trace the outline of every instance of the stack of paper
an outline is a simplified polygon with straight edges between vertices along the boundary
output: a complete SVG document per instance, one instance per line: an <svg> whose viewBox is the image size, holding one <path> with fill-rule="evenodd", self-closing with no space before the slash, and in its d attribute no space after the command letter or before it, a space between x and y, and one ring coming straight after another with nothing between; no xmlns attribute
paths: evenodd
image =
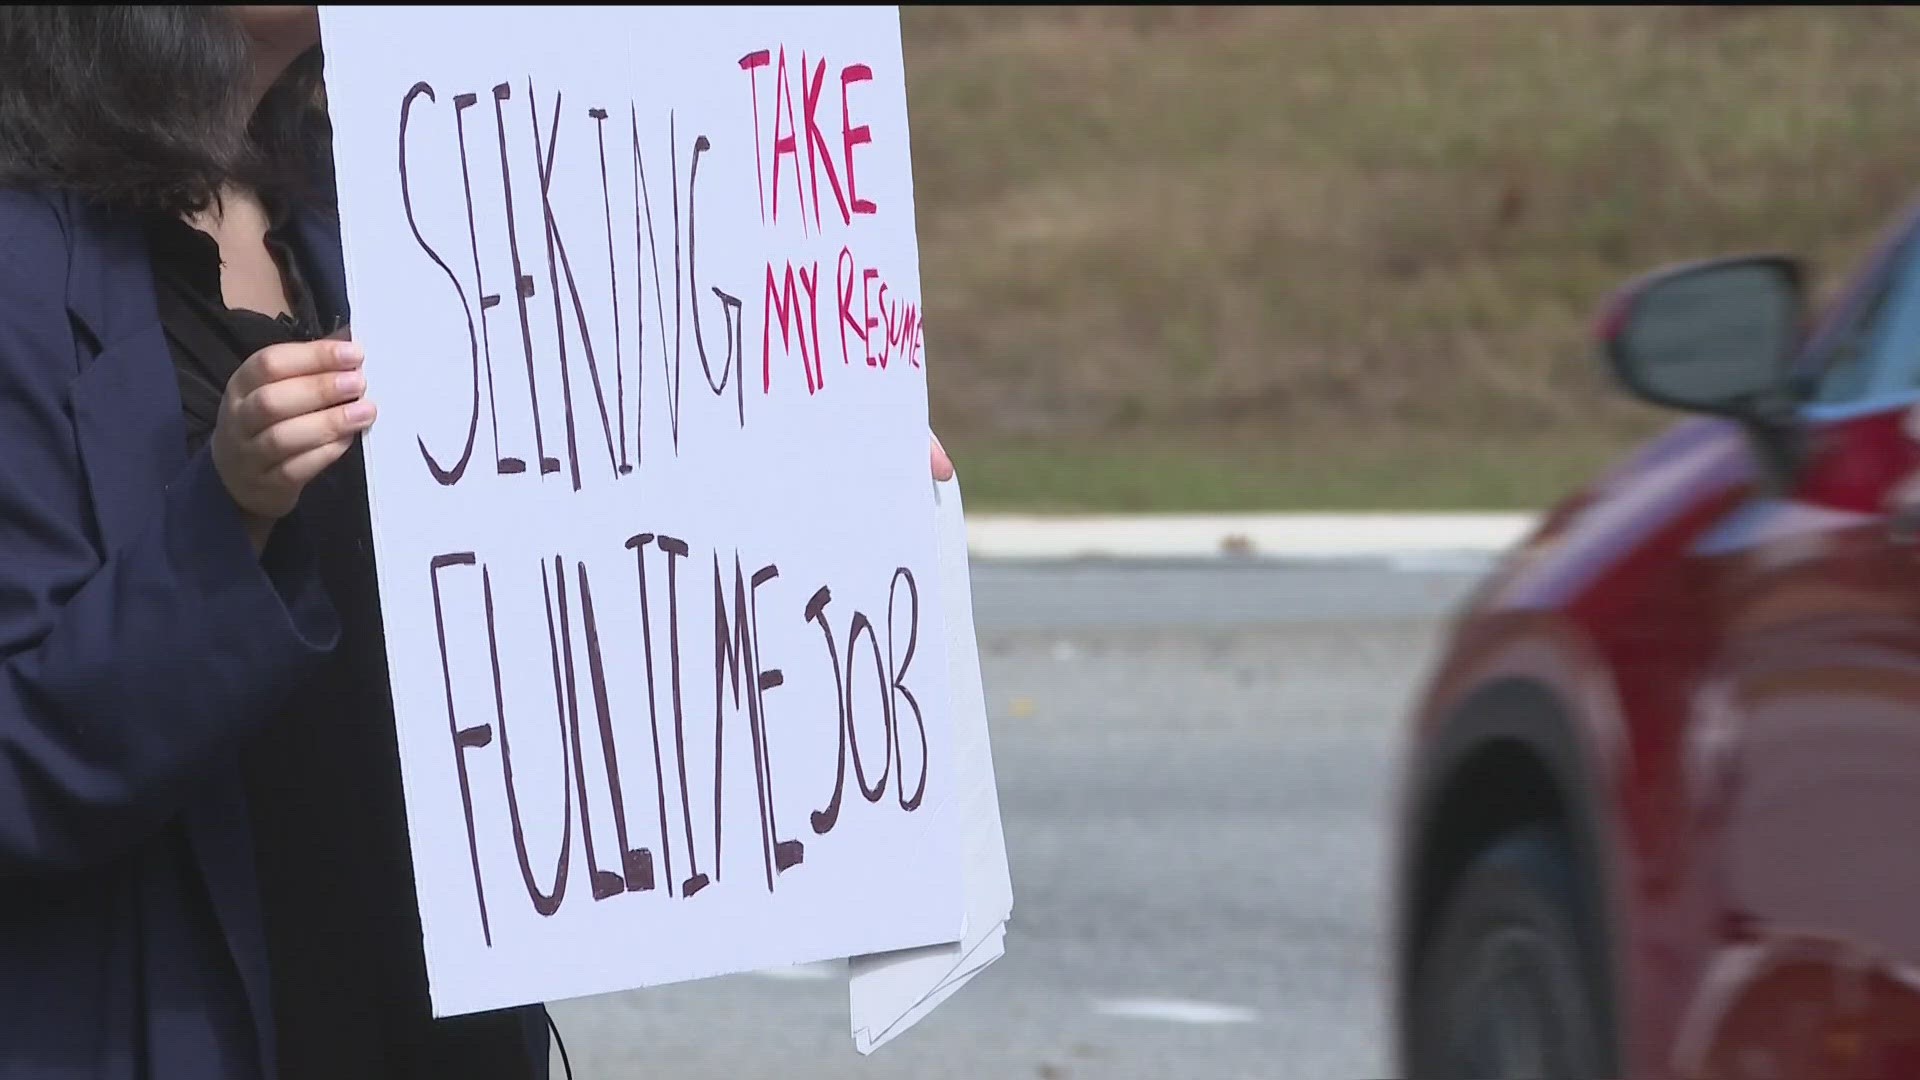
<svg viewBox="0 0 1920 1080"><path fill-rule="evenodd" d="M966 532L958 482L936 484L937 532L948 644L958 787L964 831L966 914L962 940L954 943L851 958L849 991L852 1032L858 1052L867 1054L902 1033L1004 953L1004 934L1013 907L1010 875L999 808L972 610Z"/></svg>

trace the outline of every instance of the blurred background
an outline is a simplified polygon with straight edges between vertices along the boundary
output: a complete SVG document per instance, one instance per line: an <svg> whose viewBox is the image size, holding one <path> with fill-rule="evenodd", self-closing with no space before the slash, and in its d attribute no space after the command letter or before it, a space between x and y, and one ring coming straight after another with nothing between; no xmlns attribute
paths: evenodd
<svg viewBox="0 0 1920 1080"><path fill-rule="evenodd" d="M1848 271L1913 191L1920 132L1920 11L1900 8L1724 7L905 8L904 27L935 428L965 466L970 509L1500 509L1542 507L1665 420L1608 388L1589 333L1597 304L1628 276L1668 261L1760 248L1798 251L1826 274Z"/></svg>
<svg viewBox="0 0 1920 1080"><path fill-rule="evenodd" d="M1632 275L1670 261L1759 249L1808 255L1824 295L1883 233L1912 191L1920 132L1920 9L1719 7L905 8L904 20L934 423L959 467L970 512L1541 511L1672 419L1619 393L1596 356L1591 319L1601 300ZM799 968L558 1006L579 1075L716 1077L1355 1078L1389 1075L1386 846L1399 753L1440 633L1486 565L1372 560L1039 560L983 556L975 564L975 602L1016 893L1007 957L906 1036L864 1060L853 1055L835 971Z"/></svg>

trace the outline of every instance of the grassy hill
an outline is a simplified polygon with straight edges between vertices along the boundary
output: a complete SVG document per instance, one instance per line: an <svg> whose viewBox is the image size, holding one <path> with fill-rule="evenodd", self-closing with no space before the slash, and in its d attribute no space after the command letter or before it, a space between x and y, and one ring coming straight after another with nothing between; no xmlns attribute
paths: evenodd
<svg viewBox="0 0 1920 1080"><path fill-rule="evenodd" d="M1034 509L1495 508L1539 506L1667 418L1624 400L1605 379L1588 336L1594 306L1625 277L1667 261L1755 248L1804 253L1829 288L1894 218L1920 181L1920 8L1687 8L906 8L904 18L935 425L963 470L972 506Z"/></svg>

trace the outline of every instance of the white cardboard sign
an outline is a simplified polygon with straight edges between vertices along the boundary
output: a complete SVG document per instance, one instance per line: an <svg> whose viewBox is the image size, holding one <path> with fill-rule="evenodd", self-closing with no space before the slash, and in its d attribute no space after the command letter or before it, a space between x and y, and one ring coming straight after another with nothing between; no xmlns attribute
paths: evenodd
<svg viewBox="0 0 1920 1080"><path fill-rule="evenodd" d="M366 441L381 596L433 1010L447 1015L960 939L963 887L942 593L934 540L917 249L898 14L896 8L467 8L335 7L322 12L353 325L382 417Z"/></svg>

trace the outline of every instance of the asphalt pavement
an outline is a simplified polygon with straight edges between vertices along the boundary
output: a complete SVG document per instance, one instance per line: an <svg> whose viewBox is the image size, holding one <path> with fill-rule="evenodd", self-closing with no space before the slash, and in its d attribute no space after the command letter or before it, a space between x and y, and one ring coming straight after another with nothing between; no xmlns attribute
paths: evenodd
<svg viewBox="0 0 1920 1080"><path fill-rule="evenodd" d="M976 617L1016 899L1005 957L908 1033L864 1059L851 1046L843 971L815 966L559 1003L553 1007L578 1078L721 1080L858 1078L1100 1080L1337 1080L1388 1075L1383 940L1386 814L1405 709L1431 664L1438 631L1479 573L1472 565L1344 566L1212 561L1185 563L978 563L974 569Z"/></svg>

